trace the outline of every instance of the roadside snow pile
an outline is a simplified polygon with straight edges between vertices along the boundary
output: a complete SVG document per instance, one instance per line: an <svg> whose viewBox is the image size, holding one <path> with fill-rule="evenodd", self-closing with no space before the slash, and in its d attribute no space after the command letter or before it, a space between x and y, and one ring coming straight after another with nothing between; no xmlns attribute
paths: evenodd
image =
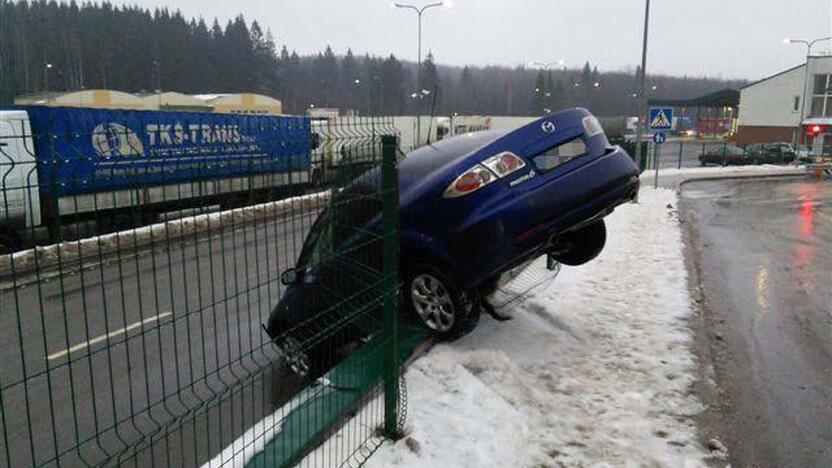
<svg viewBox="0 0 832 468"><path fill-rule="evenodd" d="M118 250L126 251L148 244L153 241L158 242L171 240L234 224L245 223L298 212L323 206L330 197L330 191L317 193L223 211L183 217L138 228L73 241L69 241L25 250L11 254L0 256L0 276L9 275L14 267L15 274L19 275L36 269L41 271L60 264L108 254Z"/></svg>
<svg viewBox="0 0 832 468"><path fill-rule="evenodd" d="M719 178L728 177L752 177L808 175L806 166L776 165L767 164L761 165L714 167L708 167L659 169L659 184L666 187L674 187L685 180ZM655 171L651 169L643 172L641 176L642 185L646 187L654 183Z"/></svg>
<svg viewBox="0 0 832 468"><path fill-rule="evenodd" d="M485 318L472 334L456 342L438 346L408 369L408 438L384 444L368 462L371 467L404 466L622 466L696 466L704 464L708 452L698 441L693 416L703 409L691 392L695 366L688 320L692 313L678 221L669 214L677 199L673 191L645 189L640 192L639 205L624 205L607 219L609 236L606 249L598 259L580 268L564 267L554 283L516 308L513 321L499 323Z"/></svg>
<svg viewBox="0 0 832 468"><path fill-rule="evenodd" d="M737 173L785 173L798 172L802 173L806 170L805 166L763 164L761 165L729 166L690 167L678 169L674 168L670 168L666 169L662 168L659 171L660 175L676 176L677 175L718 175L723 174L734 175ZM642 173L642 177L652 176L654 172L652 169Z"/></svg>

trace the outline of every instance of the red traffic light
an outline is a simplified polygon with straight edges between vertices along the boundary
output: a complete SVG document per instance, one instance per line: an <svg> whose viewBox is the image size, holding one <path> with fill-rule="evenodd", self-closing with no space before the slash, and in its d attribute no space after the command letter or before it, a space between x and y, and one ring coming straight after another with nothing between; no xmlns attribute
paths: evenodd
<svg viewBox="0 0 832 468"><path fill-rule="evenodd" d="M807 134L811 136L815 137L819 135L823 129L822 126L818 125L812 125L807 127Z"/></svg>

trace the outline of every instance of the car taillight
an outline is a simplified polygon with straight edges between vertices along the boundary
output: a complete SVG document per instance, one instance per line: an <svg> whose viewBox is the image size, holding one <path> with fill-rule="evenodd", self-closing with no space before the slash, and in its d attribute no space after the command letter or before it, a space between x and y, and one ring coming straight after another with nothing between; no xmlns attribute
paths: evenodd
<svg viewBox="0 0 832 468"><path fill-rule="evenodd" d="M453 198L465 195L474 191L490 183L499 178L502 178L517 171L526 165L525 161L521 158L513 153L507 151L498 154L487 159L481 163L474 166L455 179L446 190L444 194L444 198Z"/></svg>
<svg viewBox="0 0 832 468"><path fill-rule="evenodd" d="M520 157L510 152L502 152L485 160L482 164L489 169L500 178L504 177L524 167L525 163Z"/></svg>
<svg viewBox="0 0 832 468"><path fill-rule="evenodd" d="M465 195L474 191L496 180L496 176L488 169L478 164L465 172L452 182L446 190L444 194L444 198L453 198Z"/></svg>
<svg viewBox="0 0 832 468"><path fill-rule="evenodd" d="M583 125L586 135L590 137L600 134L604 132L602 127L600 123L596 117L592 116L588 116L583 118Z"/></svg>

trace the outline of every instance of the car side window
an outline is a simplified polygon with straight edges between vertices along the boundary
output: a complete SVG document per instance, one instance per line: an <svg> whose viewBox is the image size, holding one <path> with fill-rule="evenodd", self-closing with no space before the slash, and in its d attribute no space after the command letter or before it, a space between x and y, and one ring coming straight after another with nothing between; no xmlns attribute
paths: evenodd
<svg viewBox="0 0 832 468"><path fill-rule="evenodd" d="M559 166L576 157L586 154L587 150L586 146L581 138L577 138L560 144L547 149L531 157L533 163L537 170L544 172Z"/></svg>

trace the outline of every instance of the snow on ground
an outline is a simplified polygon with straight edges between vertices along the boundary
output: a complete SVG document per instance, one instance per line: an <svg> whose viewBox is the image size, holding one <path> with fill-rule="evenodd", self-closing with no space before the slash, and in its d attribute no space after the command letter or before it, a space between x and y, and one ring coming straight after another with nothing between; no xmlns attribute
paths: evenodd
<svg viewBox="0 0 832 468"><path fill-rule="evenodd" d="M677 169L673 168L659 170L659 185L666 187L675 187L684 180L730 177L788 176L808 174L805 166L763 164L765 165L731 166L724 167L717 166L686 168ZM646 170L641 175L641 184L645 187L654 185L655 170Z"/></svg>
<svg viewBox="0 0 832 468"><path fill-rule="evenodd" d="M169 241L226 226L261 220L274 219L278 217L324 206L330 197L330 191L326 191L217 212L193 215L117 232L71 241L36 247L5 255L0 255L0 276L9 275L13 271L18 275L27 272L58 266L63 263L97 257L119 251L128 251L152 242Z"/></svg>
<svg viewBox="0 0 832 468"><path fill-rule="evenodd" d="M713 175L717 176L722 174L729 175L733 175L737 173L765 173L769 172L776 173L797 171L802 172L806 170L804 166L784 165L763 164L761 165L729 166L688 167L679 169L675 168L660 168L660 175L676 176L679 175L691 175L695 176L704 175L708 176ZM654 171L652 169L642 173L642 177L653 175Z"/></svg>
<svg viewBox="0 0 832 468"><path fill-rule="evenodd" d="M708 454L698 441L693 417L703 408L690 391L695 366L688 320L693 310L687 288L680 229L668 206L677 204L674 191L642 189L638 205L624 205L608 218L608 243L600 258L580 268L563 267L559 277L547 288L528 299L513 312L514 320L499 323L486 317L472 334L453 343L438 345L408 368L408 437L397 442L385 442L368 463L367 467L412 466L480 467L485 466L646 466L697 466L703 464Z"/></svg>

